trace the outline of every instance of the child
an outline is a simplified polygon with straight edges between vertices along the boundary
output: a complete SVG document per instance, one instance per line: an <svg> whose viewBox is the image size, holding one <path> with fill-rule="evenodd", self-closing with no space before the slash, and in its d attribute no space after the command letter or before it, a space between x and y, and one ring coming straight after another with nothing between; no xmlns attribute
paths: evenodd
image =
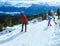
<svg viewBox="0 0 60 46"><path fill-rule="evenodd" d="M51 23L51 21L52 17L50 16L48 16L48 26L52 26Z"/></svg>
<svg viewBox="0 0 60 46"><path fill-rule="evenodd" d="M55 17L53 17L53 20L56 25L57 23Z"/></svg>

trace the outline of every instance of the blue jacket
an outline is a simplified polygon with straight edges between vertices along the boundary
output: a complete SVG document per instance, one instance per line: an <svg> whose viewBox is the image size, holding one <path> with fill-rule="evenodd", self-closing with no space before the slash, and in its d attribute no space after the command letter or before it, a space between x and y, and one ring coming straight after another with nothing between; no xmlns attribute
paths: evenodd
<svg viewBox="0 0 60 46"><path fill-rule="evenodd" d="M52 18L49 16L48 15L48 19L50 22Z"/></svg>

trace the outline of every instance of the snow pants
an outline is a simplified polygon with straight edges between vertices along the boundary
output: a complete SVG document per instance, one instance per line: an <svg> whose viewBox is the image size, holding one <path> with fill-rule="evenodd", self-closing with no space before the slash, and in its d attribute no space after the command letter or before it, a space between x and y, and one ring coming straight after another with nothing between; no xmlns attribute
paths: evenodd
<svg viewBox="0 0 60 46"><path fill-rule="evenodd" d="M25 32L26 32L27 25L27 21L26 23L22 23L22 28L21 32L23 32L23 30L24 28L23 28L25 24Z"/></svg>
<svg viewBox="0 0 60 46"><path fill-rule="evenodd" d="M48 21L48 26L51 26L51 22L50 24L51 21Z"/></svg>

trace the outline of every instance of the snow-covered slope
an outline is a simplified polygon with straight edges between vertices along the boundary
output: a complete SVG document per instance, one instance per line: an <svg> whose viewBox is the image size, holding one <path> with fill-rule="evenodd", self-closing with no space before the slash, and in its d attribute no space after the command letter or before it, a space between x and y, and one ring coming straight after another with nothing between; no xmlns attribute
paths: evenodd
<svg viewBox="0 0 60 46"><path fill-rule="evenodd" d="M60 44L58 43L60 40L60 36L59 38L60 33L59 35L60 30L58 26L55 25L53 21L51 21L52 25L53 26L49 27L47 25L47 20L44 20L44 21L33 23L29 22L31 23L27 25L27 32L20 32L21 30L21 25L18 25L11 28L12 27L7 27L6 29L7 31L7 28L12 30L12 32L8 33L4 35L1 35L0 38L0 46L56 46L56 44L59 44L57 46L59 46ZM14 29L15 30L13 30L13 29Z"/></svg>

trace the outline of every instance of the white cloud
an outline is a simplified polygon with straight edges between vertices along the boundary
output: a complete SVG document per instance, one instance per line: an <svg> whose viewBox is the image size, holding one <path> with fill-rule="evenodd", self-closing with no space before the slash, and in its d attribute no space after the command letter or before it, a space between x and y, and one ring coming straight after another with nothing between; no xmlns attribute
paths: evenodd
<svg viewBox="0 0 60 46"><path fill-rule="evenodd" d="M0 2L5 2L7 0L0 0Z"/></svg>
<svg viewBox="0 0 60 46"><path fill-rule="evenodd" d="M19 3L20 3L24 4L22 3L27 4L33 4L31 3L38 4L39 2L42 3L46 3L50 5L60 5L60 0L0 0L0 2L7 2L14 6L15 5Z"/></svg>

